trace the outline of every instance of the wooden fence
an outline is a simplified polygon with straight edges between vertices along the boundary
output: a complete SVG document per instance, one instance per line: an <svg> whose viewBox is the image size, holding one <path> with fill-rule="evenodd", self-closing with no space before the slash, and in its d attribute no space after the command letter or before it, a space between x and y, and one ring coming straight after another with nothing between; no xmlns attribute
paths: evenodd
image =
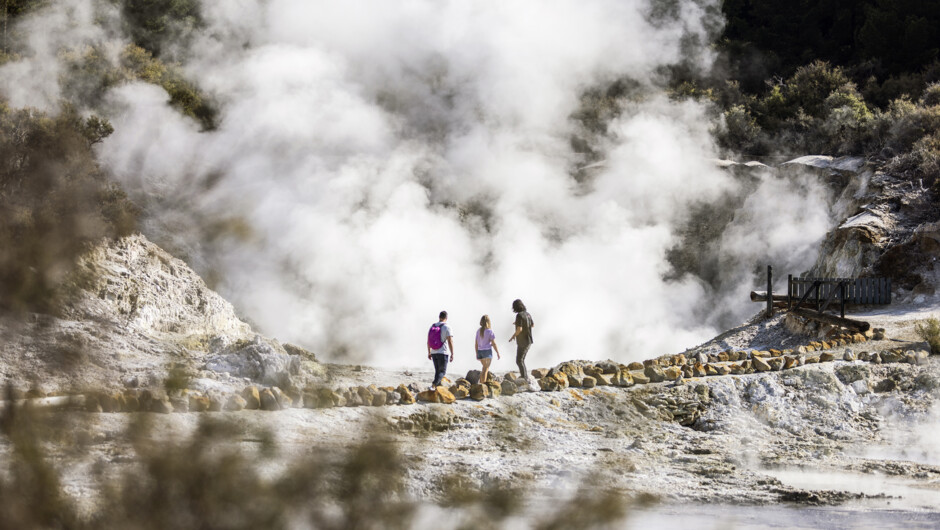
<svg viewBox="0 0 940 530"><path fill-rule="evenodd" d="M873 305L885 305L891 303L891 278L824 278L796 277L788 276L788 293L791 299L799 300L819 281L818 298L824 300L832 298L840 299L838 291L841 285L844 290L843 296L846 303Z"/></svg>

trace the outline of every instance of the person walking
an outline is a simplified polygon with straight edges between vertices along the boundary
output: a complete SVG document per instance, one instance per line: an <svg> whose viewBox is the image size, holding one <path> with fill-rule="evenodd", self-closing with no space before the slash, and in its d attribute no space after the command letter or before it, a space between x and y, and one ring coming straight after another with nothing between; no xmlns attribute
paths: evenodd
<svg viewBox="0 0 940 530"><path fill-rule="evenodd" d="M452 334L447 322L448 315L446 311L441 311L439 315L439 321L431 325L428 334L427 346L428 348L428 359L433 361L435 371L435 375L430 390L435 390L441 383L446 373L448 362L448 348L450 352L449 361L452 362L454 358L454 353Z"/></svg>
<svg viewBox="0 0 940 530"><path fill-rule="evenodd" d="M493 356L493 351L496 350L497 359L501 358L495 338L495 334L491 328L491 322L488 315L482 315L480 322L480 327L478 331L475 335L475 340L476 358L481 361L482 369L480 379L481 384L486 383L489 375L489 369Z"/></svg>
<svg viewBox="0 0 940 530"><path fill-rule="evenodd" d="M528 373L525 364L525 358L530 347L533 342L532 328L534 328L534 322L523 303L520 299L515 299L512 304L512 309L517 314L514 322L515 332L509 340L509 342L516 341L517 349L516 362L520 372L520 377L528 381Z"/></svg>

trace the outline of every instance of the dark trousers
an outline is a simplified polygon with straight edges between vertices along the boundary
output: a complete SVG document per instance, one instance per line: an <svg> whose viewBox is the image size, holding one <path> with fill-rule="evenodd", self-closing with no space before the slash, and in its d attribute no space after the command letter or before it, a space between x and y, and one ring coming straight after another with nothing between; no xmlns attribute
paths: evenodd
<svg viewBox="0 0 940 530"><path fill-rule="evenodd" d="M516 362L520 373L520 377L528 379L529 375L525 365L525 358L532 343L517 339L517 349Z"/></svg>
<svg viewBox="0 0 940 530"><path fill-rule="evenodd" d="M432 386L436 387L440 385L446 373L449 358L447 354L432 354L431 357L434 365L435 375Z"/></svg>

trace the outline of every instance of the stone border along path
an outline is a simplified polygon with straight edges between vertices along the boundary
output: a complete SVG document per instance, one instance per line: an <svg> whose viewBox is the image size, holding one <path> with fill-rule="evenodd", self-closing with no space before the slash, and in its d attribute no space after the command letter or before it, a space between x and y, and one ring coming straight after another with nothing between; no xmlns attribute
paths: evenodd
<svg viewBox="0 0 940 530"><path fill-rule="evenodd" d="M273 411L300 407L312 409L339 407L405 405L421 402L449 404L466 397L479 402L488 397L535 391L527 380L512 372L507 373L501 382L494 380L481 385L478 381L480 372L472 369L465 378L458 379L448 388L441 386L434 391L419 391L415 383L393 387L362 386L345 389L318 388L282 390L277 387L260 388L254 385L244 388L240 394L202 393L186 389L168 394L162 391L128 389L122 392L90 392L83 395L45 396L35 389L14 397L14 404L42 407L66 407L95 412L151 412L158 413L256 410ZM549 369L541 368L530 371L541 391L558 391L568 388L593 388L597 386L630 387L636 385L723 375L739 375L788 369L807 364L835 361L837 355L827 350L871 340L884 340L884 329L877 328L863 333L843 333L825 341L814 341L795 349L758 351L726 351L708 354L700 353L689 359L682 353L625 365L609 361L596 362L568 361ZM920 364L926 361L929 352L896 348L873 353L862 352L857 355L849 348L843 353L842 360L881 363L900 363ZM8 403L0 401L0 408Z"/></svg>

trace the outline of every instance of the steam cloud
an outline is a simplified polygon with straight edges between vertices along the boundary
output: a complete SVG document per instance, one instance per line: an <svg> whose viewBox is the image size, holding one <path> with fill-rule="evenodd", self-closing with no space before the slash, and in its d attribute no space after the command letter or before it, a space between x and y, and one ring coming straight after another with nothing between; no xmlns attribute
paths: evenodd
<svg viewBox="0 0 940 530"><path fill-rule="evenodd" d="M537 321L530 364L545 366L573 358L632 360L680 351L715 334L718 311L742 319L753 310L739 293L715 301L695 276L665 281L671 269L666 256L692 206L718 201L741 184L707 160L717 155L709 131L713 125L702 103L671 101L654 88L658 69L684 58L707 68L718 3L682 2L671 17L652 20L650 3L640 0L460 2L454 1L350 2L225 0L203 3L205 25L183 56L187 76L214 96L222 110L218 129L206 132L170 107L163 89L137 82L111 90L106 113L116 130L100 147L100 158L147 213L145 232L159 242L184 253L200 271L217 273L219 290L263 332L310 348L328 359L363 360L377 365L422 366L426 328L446 308L456 336L457 370L474 367L470 338L482 314L490 314L505 359L495 369L513 369L511 300L522 298ZM797 189L768 175L722 237L722 251L732 257L729 274L747 289L756 260L779 259L794 267L808 267L830 220L810 206L768 220L765 200L797 195L790 203L819 195L811 182ZM644 92L610 124L601 146L607 162L586 183L571 176L581 159L569 142L578 125L571 118L585 89L626 77L642 83ZM89 0L70 0L23 21L54 40L30 44L37 51L104 41L121 49L113 12ZM2 68L20 74L0 82L0 93L36 106L56 99L53 51ZM96 16L61 17L65 5Z"/></svg>

